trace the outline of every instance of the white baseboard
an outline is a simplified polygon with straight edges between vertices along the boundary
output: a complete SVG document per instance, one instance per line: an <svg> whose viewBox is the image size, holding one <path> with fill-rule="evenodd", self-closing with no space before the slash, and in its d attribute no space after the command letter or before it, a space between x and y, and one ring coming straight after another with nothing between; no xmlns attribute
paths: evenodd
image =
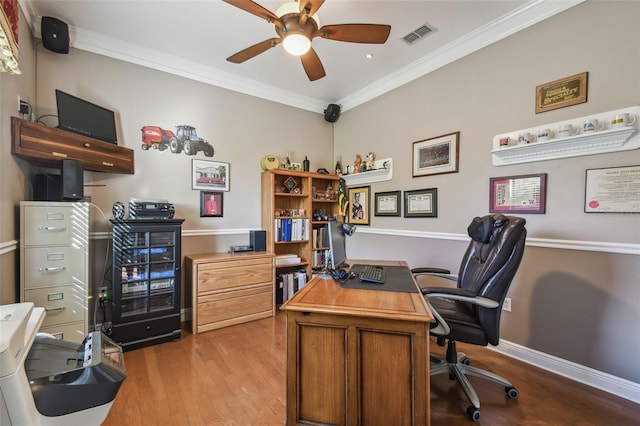
<svg viewBox="0 0 640 426"><path fill-rule="evenodd" d="M551 372L568 378L629 400L636 403L640 403L640 384L606 373L586 367L576 363L538 351L504 340L500 340L498 347L487 346L491 349L511 357Z"/></svg>

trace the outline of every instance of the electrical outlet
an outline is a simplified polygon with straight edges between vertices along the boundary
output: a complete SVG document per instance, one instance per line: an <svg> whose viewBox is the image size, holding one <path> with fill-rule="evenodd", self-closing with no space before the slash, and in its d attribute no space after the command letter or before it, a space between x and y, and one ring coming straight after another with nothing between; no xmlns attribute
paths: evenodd
<svg viewBox="0 0 640 426"><path fill-rule="evenodd" d="M502 308L504 311L511 312L511 308L512 306L511 302L511 298L506 297L503 303L503 308Z"/></svg>

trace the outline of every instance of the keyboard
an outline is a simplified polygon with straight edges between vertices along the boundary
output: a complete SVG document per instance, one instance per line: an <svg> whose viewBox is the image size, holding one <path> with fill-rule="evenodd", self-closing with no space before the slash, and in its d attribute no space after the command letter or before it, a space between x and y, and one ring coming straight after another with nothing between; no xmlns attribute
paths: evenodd
<svg viewBox="0 0 640 426"><path fill-rule="evenodd" d="M360 281L381 284L385 284L385 277L384 268L379 266L367 265L363 265L359 273L359 277Z"/></svg>

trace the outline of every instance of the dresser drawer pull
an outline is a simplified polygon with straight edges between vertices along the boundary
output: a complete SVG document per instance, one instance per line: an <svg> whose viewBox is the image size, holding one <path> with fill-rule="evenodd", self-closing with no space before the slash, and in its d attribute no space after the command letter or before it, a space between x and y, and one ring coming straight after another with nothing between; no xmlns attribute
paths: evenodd
<svg viewBox="0 0 640 426"><path fill-rule="evenodd" d="M47 226L49 227L40 227L37 229L42 230L49 232L59 232L66 231L67 228L65 226L57 227Z"/></svg>
<svg viewBox="0 0 640 426"><path fill-rule="evenodd" d="M48 312L53 312L62 311L66 309L66 307L62 306L64 307L52 308L45 308L45 311Z"/></svg>
<svg viewBox="0 0 640 426"><path fill-rule="evenodd" d="M42 272L42 271L47 272L60 272L66 270L66 266L61 266L57 267L52 267L40 268L39 271Z"/></svg>
<svg viewBox="0 0 640 426"><path fill-rule="evenodd" d="M110 167L113 167L114 165L114 163L108 162L104 162L103 160L102 165Z"/></svg>

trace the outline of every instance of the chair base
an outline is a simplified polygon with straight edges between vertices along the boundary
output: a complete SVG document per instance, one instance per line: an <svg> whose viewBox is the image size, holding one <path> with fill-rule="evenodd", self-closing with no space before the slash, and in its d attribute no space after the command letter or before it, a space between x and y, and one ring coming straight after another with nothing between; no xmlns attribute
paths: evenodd
<svg viewBox="0 0 640 426"><path fill-rule="evenodd" d="M434 355L430 355L430 359L436 363L430 367L430 376L444 373L448 373L451 379L455 379L459 383L472 406L467 409L467 413L472 420L479 421L480 413L480 401L476 392L469 380L466 376L474 376L486 379L503 386L508 397L514 399L518 397L518 392L511 382L492 372L469 365L470 362L464 353L458 353L456 349L456 342L450 339L447 344L446 359Z"/></svg>

